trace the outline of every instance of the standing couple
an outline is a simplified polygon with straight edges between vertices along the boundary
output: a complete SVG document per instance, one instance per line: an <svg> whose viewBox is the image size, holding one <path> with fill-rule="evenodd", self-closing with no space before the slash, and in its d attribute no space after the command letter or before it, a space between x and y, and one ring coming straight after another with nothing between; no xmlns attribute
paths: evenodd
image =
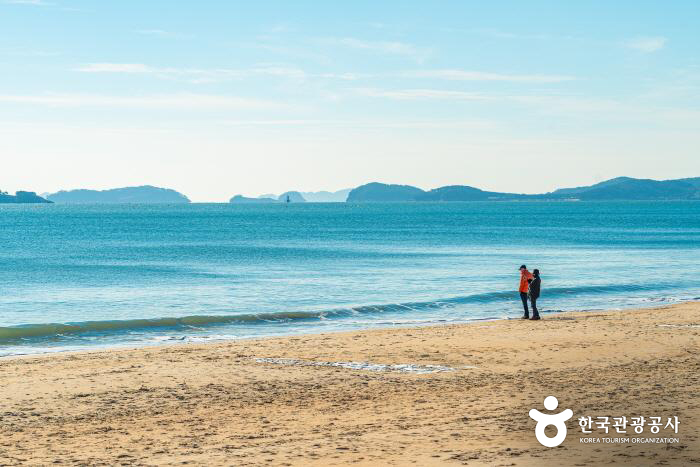
<svg viewBox="0 0 700 467"><path fill-rule="evenodd" d="M540 318L536 304L536 302L540 295L541 281L538 269L534 269L532 273L529 272L526 265L521 265L520 270L521 276L520 281L519 290L524 309L524 314L523 319L539 320ZM528 298L530 300L533 312L532 318L529 317Z"/></svg>

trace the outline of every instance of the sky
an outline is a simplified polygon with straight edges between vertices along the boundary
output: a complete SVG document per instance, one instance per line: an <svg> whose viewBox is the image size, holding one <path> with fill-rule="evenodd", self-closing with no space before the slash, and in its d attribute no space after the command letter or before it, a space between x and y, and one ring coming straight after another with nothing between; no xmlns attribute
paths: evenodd
<svg viewBox="0 0 700 467"><path fill-rule="evenodd" d="M374 181L415 185L427 189L457 183L489 190L528 193L546 192L561 187L587 185L617 176L663 179L700 176L700 2L696 1L410 1L158 1L0 0L0 189L45 192L79 188L101 189L149 184L176 189L197 202L221 202L236 194L251 196L288 191L338 190Z"/></svg>

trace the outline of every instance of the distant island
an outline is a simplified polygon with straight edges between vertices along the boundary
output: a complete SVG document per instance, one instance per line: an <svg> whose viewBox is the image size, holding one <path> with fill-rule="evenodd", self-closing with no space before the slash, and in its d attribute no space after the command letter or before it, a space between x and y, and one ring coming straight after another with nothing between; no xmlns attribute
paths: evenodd
<svg viewBox="0 0 700 467"><path fill-rule="evenodd" d="M457 201L474 201L507 200L521 199L537 195L526 195L485 191L473 187L458 185L446 186L426 191L416 187L407 185L391 185L375 182L358 187L349 193L347 201L359 203L368 202L396 202L419 201L438 201L442 202Z"/></svg>
<svg viewBox="0 0 700 467"><path fill-rule="evenodd" d="M332 192L328 191L306 192L292 191L288 191L279 195L271 194L265 194L255 198L248 197L239 194L232 197L229 202L232 203L265 203L286 202L288 195L290 202L298 203L301 202L346 202L349 193L352 189L348 188Z"/></svg>
<svg viewBox="0 0 700 467"><path fill-rule="evenodd" d="M349 192L353 190L351 188L347 188L333 192L326 191L308 192L301 192L301 195L309 202L346 202Z"/></svg>
<svg viewBox="0 0 700 467"><path fill-rule="evenodd" d="M117 188L105 190L99 190L79 189L67 191L61 191L47 195L47 199L55 203L70 204L143 204L187 203L191 202L186 196L172 189L161 188L148 185L146 186Z"/></svg>
<svg viewBox="0 0 700 467"><path fill-rule="evenodd" d="M278 196L278 201L283 202L293 202L295 203L306 202L306 199L302 196L300 192L296 191L288 191Z"/></svg>
<svg viewBox="0 0 700 467"><path fill-rule="evenodd" d="M11 195L4 191L0 191L0 204L14 204L37 203L53 203L51 201L39 196L35 192L21 191L17 191L15 195Z"/></svg>
<svg viewBox="0 0 700 467"><path fill-rule="evenodd" d="M619 177L590 186L560 189L546 195L545 197L571 197L583 200L675 200L700 199L700 177L660 181L649 179L639 179L627 177Z"/></svg>
<svg viewBox="0 0 700 467"><path fill-rule="evenodd" d="M287 202L302 203L307 201L298 191L288 191L278 196L273 194L264 195L257 198L252 198L241 195L236 195L230 199L229 203L253 203L257 204L270 203L285 203Z"/></svg>
<svg viewBox="0 0 700 467"><path fill-rule="evenodd" d="M447 202L456 201L558 200L583 200L587 201L618 200L700 200L700 177L661 181L648 179L639 179L628 177L619 177L589 186L559 189L549 193L539 194L523 194L486 191L470 186L457 185L441 187L427 191L408 185L396 185L372 182L351 190L346 201L355 203L382 202L437 201Z"/></svg>
<svg viewBox="0 0 700 467"><path fill-rule="evenodd" d="M229 203L248 203L257 204L274 203L278 203L277 199L269 197L265 197L257 198L246 197L242 195L235 195L230 199Z"/></svg>
<svg viewBox="0 0 700 467"><path fill-rule="evenodd" d="M388 184L373 182L358 187L350 191L348 195L347 202L395 202L416 201L416 199L425 193L422 189L416 187L405 185Z"/></svg>

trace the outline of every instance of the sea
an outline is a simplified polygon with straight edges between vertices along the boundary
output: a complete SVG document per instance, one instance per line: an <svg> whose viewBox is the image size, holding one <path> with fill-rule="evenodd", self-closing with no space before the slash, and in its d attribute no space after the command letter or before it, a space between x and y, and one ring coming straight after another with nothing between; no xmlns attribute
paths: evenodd
<svg viewBox="0 0 700 467"><path fill-rule="evenodd" d="M562 311L621 310L655 306L700 299L700 202L489 202L362 204L342 203L127 205L0 205L0 357L99 348L216 341L375 328L418 326L518 318L523 314L517 290L520 264L541 270L542 294L538 302L543 318Z"/></svg>

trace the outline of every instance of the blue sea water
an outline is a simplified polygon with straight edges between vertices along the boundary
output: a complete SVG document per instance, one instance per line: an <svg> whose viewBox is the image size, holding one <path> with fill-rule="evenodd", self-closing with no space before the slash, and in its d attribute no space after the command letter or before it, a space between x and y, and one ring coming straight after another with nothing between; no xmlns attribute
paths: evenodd
<svg viewBox="0 0 700 467"><path fill-rule="evenodd" d="M542 270L543 288L539 306L545 313L566 310L620 309L669 303L700 298L700 202L477 202L457 203L235 205L221 204L164 205L0 205L0 356L111 346L132 346L182 341L203 341L392 326L421 325L516 317L522 314L517 289L520 263Z"/></svg>

